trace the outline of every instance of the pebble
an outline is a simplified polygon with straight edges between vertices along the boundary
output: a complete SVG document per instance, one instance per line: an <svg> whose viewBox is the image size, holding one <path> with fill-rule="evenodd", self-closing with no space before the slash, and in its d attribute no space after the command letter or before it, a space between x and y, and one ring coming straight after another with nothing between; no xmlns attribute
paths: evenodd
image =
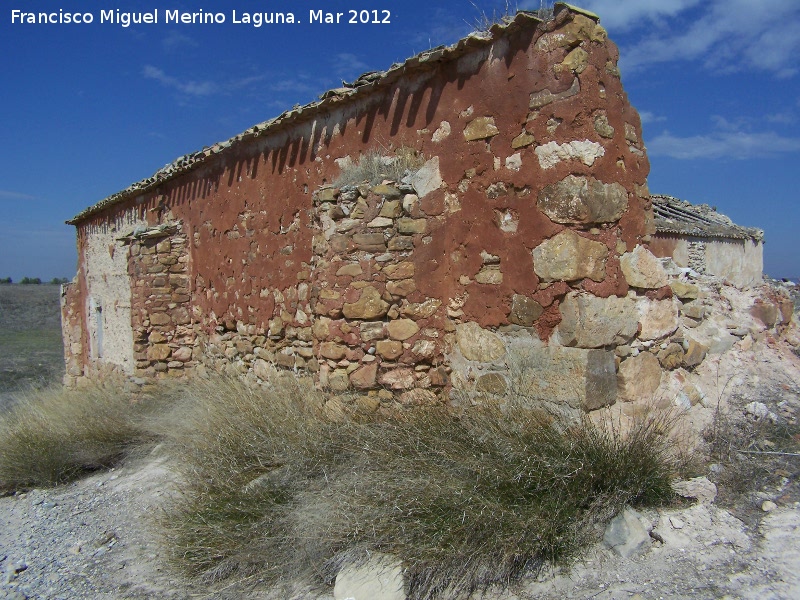
<svg viewBox="0 0 800 600"><path fill-rule="evenodd" d="M763 502L761 506L762 511L766 512L770 512L776 509L777 508L777 504L772 501L768 500L764 502Z"/></svg>
<svg viewBox="0 0 800 600"><path fill-rule="evenodd" d="M670 516L669 519L671 525L674 529L679 530L684 528L685 524L680 518L674 516Z"/></svg>

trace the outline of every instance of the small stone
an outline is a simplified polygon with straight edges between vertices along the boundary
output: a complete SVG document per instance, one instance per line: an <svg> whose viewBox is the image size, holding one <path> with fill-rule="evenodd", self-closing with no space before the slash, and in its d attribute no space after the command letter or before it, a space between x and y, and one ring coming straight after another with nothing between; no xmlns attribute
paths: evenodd
<svg viewBox="0 0 800 600"><path fill-rule="evenodd" d="M385 228L393 226L394 222L392 218L378 216L368 223L366 227L375 228Z"/></svg>
<svg viewBox="0 0 800 600"><path fill-rule="evenodd" d="M712 503L716 497L717 493L716 485L703 476L676 482L672 484L673 490L679 495L685 498L692 498L696 499L701 503Z"/></svg>
<svg viewBox="0 0 800 600"><path fill-rule="evenodd" d="M468 124L464 130L464 136L467 141L472 141L490 138L500 133L495 124L494 117L477 117Z"/></svg>
<svg viewBox="0 0 800 600"><path fill-rule="evenodd" d="M376 351L381 357L387 360L394 360L403 355L403 346L400 341L392 340L379 340L376 345Z"/></svg>
<svg viewBox="0 0 800 600"><path fill-rule="evenodd" d="M762 503L761 508L763 512L770 512L778 508L777 504L773 501L767 500Z"/></svg>
<svg viewBox="0 0 800 600"><path fill-rule="evenodd" d="M678 280L670 281L669 285L673 292L673 294L682 300L687 300L698 299L700 290L699 286Z"/></svg>
<svg viewBox="0 0 800 600"><path fill-rule="evenodd" d="M343 307L343 313L347 319L357 319L372 320L381 317L388 312L389 304L382 299L379 291L372 286L367 286L361 290L361 294L359 300L354 303L345 303Z"/></svg>
<svg viewBox="0 0 800 600"><path fill-rule="evenodd" d="M512 298L512 303L511 312L509 316L509 322L526 327L531 327L534 323L542 314L544 310L540 303L526 296L515 294Z"/></svg>
<svg viewBox="0 0 800 600"><path fill-rule="evenodd" d="M659 362L664 369L673 370L678 368L683 364L684 356L684 351L681 345L674 343L669 343L666 348L660 351L657 356Z"/></svg>
<svg viewBox="0 0 800 600"><path fill-rule="evenodd" d="M609 124L607 116L604 114L600 114L595 117L594 122L594 127L597 133L602 137L610 139L614 137L615 129Z"/></svg>
<svg viewBox="0 0 800 600"><path fill-rule="evenodd" d="M671 525L673 529L679 530L684 528L685 524L681 519L675 516L670 516L669 519Z"/></svg>
<svg viewBox="0 0 800 600"><path fill-rule="evenodd" d="M372 188L372 193L378 195L383 196L385 199L390 200L396 199L401 197L402 195L398 188L394 186L386 184L381 184Z"/></svg>
<svg viewBox="0 0 800 600"><path fill-rule="evenodd" d="M387 326L388 334L391 339L402 341L406 340L413 336L419 331L419 327L416 322L410 319L398 319L389 322Z"/></svg>
<svg viewBox="0 0 800 600"><path fill-rule="evenodd" d="M625 507L623 511L614 518L606 528L603 538L605 544L621 557L628 558L644 553L649 549L651 542L648 531L643 527L639 513L630 507Z"/></svg>
<svg viewBox="0 0 800 600"><path fill-rule="evenodd" d="M402 234L421 234L427 232L427 220L425 219L399 218L397 221L398 232Z"/></svg>
<svg viewBox="0 0 800 600"><path fill-rule="evenodd" d="M526 131L523 131L522 133L513 139L511 144L513 149L520 149L532 145L536 141L534 136Z"/></svg>

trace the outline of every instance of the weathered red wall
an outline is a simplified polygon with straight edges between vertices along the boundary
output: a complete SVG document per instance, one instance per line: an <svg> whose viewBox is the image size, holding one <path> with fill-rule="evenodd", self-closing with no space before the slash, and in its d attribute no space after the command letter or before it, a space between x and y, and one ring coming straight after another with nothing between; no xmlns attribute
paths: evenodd
<svg viewBox="0 0 800 600"><path fill-rule="evenodd" d="M363 256L365 275L344 280L316 265L337 253L314 245L319 208L312 199L315 191L338 178L341 170L333 160L378 149L390 155L400 148L411 148L426 159L438 157L443 186L425 196L407 217L427 220L426 232L413 235L413 251L406 253L414 268L415 290L402 295L388 293L387 300L399 305L433 298L443 302L435 317L419 324L448 333L454 322L475 321L488 328L508 324L515 294L538 302L545 310L533 326L546 339L559 320L558 302L573 288L599 296L624 295L629 288L620 270L619 254L631 249L648 234L647 163L638 113L629 105L616 68L618 51L592 19L565 9L547 24L520 15L512 28L495 30L492 43L474 41L474 49L454 60L409 65L407 75L321 109L309 109L290 125L270 129L258 139L237 143L193 169L137 196L133 195L78 224L79 231L125 210L152 224L180 220L189 244L186 271L191 298L190 325L207 343L202 352L219 360L245 357L249 365L260 356L286 366L319 366L319 341L310 336L321 283L347 287L342 302L355 300L353 281L371 281L370 258ZM619 183L627 193L627 208L618 222L564 225L553 222L536 203L543 189L572 175L592 177L605 183ZM603 281L542 282L534 271L531 250L566 228L609 248ZM541 166L535 149L549 142L566 143L578 140L599 143L605 151L590 166L578 159L564 159L548 169ZM503 281L495 284L480 283L474 278L483 268L482 251L498 256ZM480 139L468 139L464 129L478 118L491 118L497 132ZM501 230L498 219L506 213L517 225L516 232ZM145 310L145 292L133 295L134 312ZM464 305L447 313L449 301L463 297ZM238 335L248 337L237 351L230 351ZM449 124L450 134L442 139L444 122ZM551 102L542 101L544 90L551 92ZM139 331L142 345L150 330Z"/></svg>

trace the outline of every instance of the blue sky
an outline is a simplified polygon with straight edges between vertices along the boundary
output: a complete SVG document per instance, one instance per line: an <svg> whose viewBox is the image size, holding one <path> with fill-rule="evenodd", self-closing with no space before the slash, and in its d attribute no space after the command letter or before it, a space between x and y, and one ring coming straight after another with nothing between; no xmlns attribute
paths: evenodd
<svg viewBox="0 0 800 600"><path fill-rule="evenodd" d="M76 267L74 229L62 223L82 209L150 174L179 156L230 137L297 104L307 103L324 91L369 70L380 70L432 46L452 43L469 32L482 17L506 12L506 0L277 0L254 2L247 0L125 0L107 4L93 0L15 0L0 12L0 105L3 117L0 135L0 277L73 277ZM800 2L794 0L586 0L578 4L597 13L620 49L623 81L630 99L642 116L651 166L650 190L716 206L738 223L766 230L765 271L774 277L800 277L798 175L800 171ZM172 24L119 25L99 22L100 11L111 8L134 11L169 10L224 12L228 22L222 25ZM390 25L308 25L308 9L342 12L352 9L391 10ZM14 24L11 15L13 8L25 11L93 12L93 24ZM294 12L302 24L253 26L231 23L231 10ZM509 2L510 9L540 8L540 0Z"/></svg>

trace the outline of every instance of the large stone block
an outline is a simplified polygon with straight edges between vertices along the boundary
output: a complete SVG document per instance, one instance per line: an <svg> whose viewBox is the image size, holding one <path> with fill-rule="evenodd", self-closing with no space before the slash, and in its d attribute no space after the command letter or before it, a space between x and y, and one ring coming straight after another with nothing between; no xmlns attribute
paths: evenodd
<svg viewBox="0 0 800 600"><path fill-rule="evenodd" d="M628 284L634 288L654 289L666 286L668 282L668 276L659 259L643 246L637 245L633 251L623 254L620 259L621 268Z"/></svg>
<svg viewBox="0 0 800 600"><path fill-rule="evenodd" d="M500 337L493 333L482 328L476 322L466 322L468 323L459 324L456 329L456 340L459 348L463 356L468 360L484 362L491 362L500 359L505 355L506 351L505 345Z"/></svg>
<svg viewBox="0 0 800 600"><path fill-rule="evenodd" d="M543 242L533 250L534 272L545 281L571 281L587 278L599 282L604 280L606 273L605 269L609 251L604 244L587 239L570 230L564 230L555 236Z"/></svg>
<svg viewBox="0 0 800 600"><path fill-rule="evenodd" d="M428 194L442 186L443 182L440 171L439 164L439 157L433 157L424 164L411 178L411 184L419 198L423 198Z"/></svg>
<svg viewBox="0 0 800 600"><path fill-rule="evenodd" d="M657 358L649 352L644 352L634 357L627 358L619 367L617 393L618 399L623 402L629 402L652 399L661 382L662 369Z"/></svg>
<svg viewBox="0 0 800 600"><path fill-rule="evenodd" d="M678 314L678 301L674 299L656 300L651 300L647 298L639 298L638 305L639 321L641 324L641 330L638 337L643 340L653 340L660 339L669 335L675 331L679 325Z"/></svg>
<svg viewBox="0 0 800 600"><path fill-rule="evenodd" d="M585 225L618 221L628 207L628 194L625 188L619 183L606 184L592 177L570 175L560 181L544 187L538 197L538 206L553 222L572 225Z"/></svg>
<svg viewBox="0 0 800 600"><path fill-rule="evenodd" d="M635 302L631 299L612 296L608 298L601 298L583 293L571 292L560 305L562 320L557 329L559 340L563 345L584 348L597 348L625 344L637 334L638 318Z"/></svg>
<svg viewBox="0 0 800 600"><path fill-rule="evenodd" d="M515 355L524 376L511 381L510 385L515 388L515 393L522 397L530 400L533 404L559 405L590 411L614 404L617 397L617 379L614 353L606 350L567 348L552 344L548 346L534 346L524 349L517 349Z"/></svg>

